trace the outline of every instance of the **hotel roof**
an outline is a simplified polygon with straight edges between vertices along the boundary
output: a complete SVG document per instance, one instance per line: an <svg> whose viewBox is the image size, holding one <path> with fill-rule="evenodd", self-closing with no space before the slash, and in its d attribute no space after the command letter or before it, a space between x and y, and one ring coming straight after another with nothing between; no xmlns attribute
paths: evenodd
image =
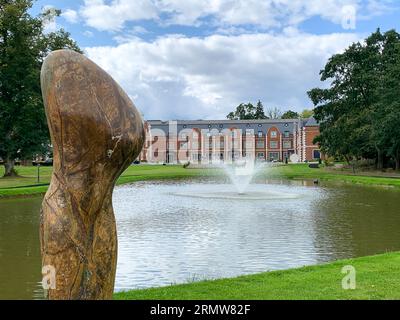
<svg viewBox="0 0 400 320"><path fill-rule="evenodd" d="M285 123L292 122L307 121L311 120L311 118L309 119L269 119L247 120L201 120L203 119L197 120L172 120L168 121L156 120L147 120L147 122L155 124L167 124L172 121L172 122L176 122L180 124L216 124L244 124L273 123Z"/></svg>

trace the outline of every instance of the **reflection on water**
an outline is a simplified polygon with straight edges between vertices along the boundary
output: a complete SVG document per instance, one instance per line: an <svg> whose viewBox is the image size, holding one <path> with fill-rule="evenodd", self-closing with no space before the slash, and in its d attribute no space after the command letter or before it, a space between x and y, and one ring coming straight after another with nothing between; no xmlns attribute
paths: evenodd
<svg viewBox="0 0 400 320"><path fill-rule="evenodd" d="M223 198L225 193L231 194L230 186L194 182L164 183L147 182L115 188L114 205L117 222L119 245L116 290L157 286L203 279L225 277L276 269L283 269L400 249L400 216L398 212L399 194L397 190L355 186L314 185L301 182L269 183L251 187L258 192L264 191L298 196L281 199L238 200L233 197ZM40 280L40 258L38 232L39 211L41 199L0 200L0 298L42 298L42 293L38 284ZM222 191L223 195L210 198L189 195L210 194L217 195Z"/></svg>

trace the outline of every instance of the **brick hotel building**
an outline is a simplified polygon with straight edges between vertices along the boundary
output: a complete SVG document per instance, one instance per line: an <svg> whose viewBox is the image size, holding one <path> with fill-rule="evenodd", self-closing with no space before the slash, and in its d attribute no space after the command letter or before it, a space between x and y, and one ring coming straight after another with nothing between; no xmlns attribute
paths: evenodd
<svg viewBox="0 0 400 320"><path fill-rule="evenodd" d="M296 162L301 162L317 160L321 157L318 145L313 144L313 140L319 133L319 126L314 118L304 119L254 120L219 120L169 121L151 120L145 122L146 138L145 146L140 156L141 162L156 163L196 163L207 164L217 162L231 162L243 159L253 159L257 161L283 161L287 159Z"/></svg>

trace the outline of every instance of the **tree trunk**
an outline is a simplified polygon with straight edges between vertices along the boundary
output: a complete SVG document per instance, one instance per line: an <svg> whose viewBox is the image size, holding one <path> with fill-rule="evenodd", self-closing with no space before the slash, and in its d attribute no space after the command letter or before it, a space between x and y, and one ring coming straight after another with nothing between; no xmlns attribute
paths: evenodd
<svg viewBox="0 0 400 320"><path fill-rule="evenodd" d="M346 155L344 155L344 157L346 161L349 166L351 165L349 157Z"/></svg>
<svg viewBox="0 0 400 320"><path fill-rule="evenodd" d="M396 163L395 169L396 171L400 171L400 150L398 150L396 154L395 161L395 165Z"/></svg>
<svg viewBox="0 0 400 320"><path fill-rule="evenodd" d="M4 163L5 170L4 177L12 177L17 176L17 173L14 168L15 164L15 160L13 159L7 158Z"/></svg>
<svg viewBox="0 0 400 320"><path fill-rule="evenodd" d="M382 153L380 149L377 149L377 170L382 170L383 168L383 157Z"/></svg>

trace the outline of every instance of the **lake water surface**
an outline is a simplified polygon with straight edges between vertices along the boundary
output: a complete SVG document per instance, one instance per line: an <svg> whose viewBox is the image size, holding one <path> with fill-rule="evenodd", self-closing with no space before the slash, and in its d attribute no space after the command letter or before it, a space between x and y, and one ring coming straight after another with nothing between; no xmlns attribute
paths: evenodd
<svg viewBox="0 0 400 320"><path fill-rule="evenodd" d="M284 195L283 199L260 199L249 197L241 199L219 197L218 194L231 193L230 186L205 182L192 181L180 182L147 182L117 187L114 193L114 206L117 223L119 243L116 290L159 286L205 279L211 279L321 263L343 258L362 256L400 249L400 192L392 189L347 185L327 185L315 186L307 182L260 182L249 189L248 195L263 191ZM39 299L44 296L39 282L41 278L41 267L39 241L39 212L42 198L0 200L0 299Z"/></svg>

